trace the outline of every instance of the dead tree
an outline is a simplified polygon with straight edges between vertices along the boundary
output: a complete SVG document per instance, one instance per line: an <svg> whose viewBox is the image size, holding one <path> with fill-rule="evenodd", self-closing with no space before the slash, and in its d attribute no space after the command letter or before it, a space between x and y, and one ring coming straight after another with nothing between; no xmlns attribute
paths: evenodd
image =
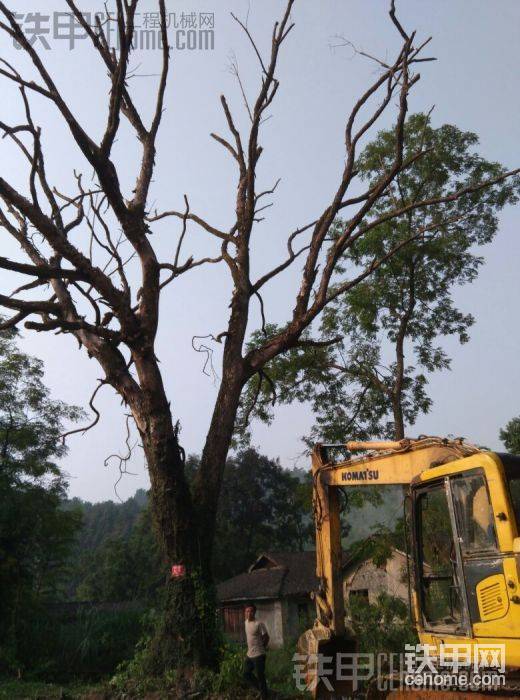
<svg viewBox="0 0 520 700"><path fill-rule="evenodd" d="M390 17L400 35L400 47L393 62L379 62L379 74L360 97L345 121L345 165L328 203L315 220L288 234L286 258L256 280L250 275L250 242L265 201L275 190L258 190L256 172L263 150L260 141L262 123L280 87L276 74L280 50L294 26L291 21L294 0L288 0L282 19L273 26L270 55L263 57L246 25L241 24L258 58L260 81L255 103L250 104L248 132L240 131L226 97L220 98L230 134L211 134L237 165L236 206L231 229L221 230L195 214L186 203L185 210L150 214L149 195L156 155L156 139L163 113L169 63L165 1L158 0L164 49L154 115L147 125L133 100L128 79L135 14L139 0L117 0L117 23L120 51L111 50L103 25L90 26L73 0L65 1L83 27L110 78L106 128L100 142L91 137L60 91L36 49L27 40L12 11L0 2L1 29L31 60L38 79L25 78L16 67L1 60L0 76L18 85L25 110L25 122L17 125L0 122L3 133L15 142L28 169L27 191L21 192L0 176L0 226L18 242L23 257L18 261L0 257L0 268L18 273L24 281L13 294L0 296L0 304L12 314L2 325L4 329L23 323L26 329L71 334L103 370L103 381L118 393L131 414L141 438L149 470L154 523L168 562L184 562L187 576L167 582L167 603L152 651L156 671L175 664L213 664L216 659L214 602L211 570L212 540L223 470L232 437L241 393L246 383L276 356L303 343L331 341L302 339L302 334L333 299L355 286L397 251L391 249L344 283L335 282L335 270L345 252L382 220L370 215L379 199L391 195L398 175L426 153L422 149L406 160L403 156L403 129L408 107L408 95L421 76L415 71L429 40L418 42L415 33L406 33L391 8ZM217 338L223 345L220 385L195 484L188 485L184 471L184 457L154 347L159 318L159 299L164 289L200 265L219 264L231 275L232 288L228 326ZM37 93L54 105L57 119L65 122L76 146L96 174L94 184L88 187L77 173L70 192L57 192L47 177L41 134L31 115L31 95ZM303 263L301 281L291 316L282 330L249 353L243 348L251 305L259 300L266 285L292 265ZM396 101L395 162L374 186L356 197L351 194L359 142ZM143 152L132 193L124 193L112 149L123 117L128 121ZM153 246L153 223L168 216L177 218L183 225L173 261L160 261ZM200 228L219 244L219 251L201 259L181 259L188 221ZM405 215L410 210L439 203L434 200L419 200L384 215L385 220ZM126 271L130 256L137 261L141 279L133 289ZM332 222L341 213L348 219L339 237L327 237ZM499 180L474 184L442 200L450 202ZM92 250L107 256L103 267L96 264ZM440 221L436 227L445 228L450 222Z"/></svg>

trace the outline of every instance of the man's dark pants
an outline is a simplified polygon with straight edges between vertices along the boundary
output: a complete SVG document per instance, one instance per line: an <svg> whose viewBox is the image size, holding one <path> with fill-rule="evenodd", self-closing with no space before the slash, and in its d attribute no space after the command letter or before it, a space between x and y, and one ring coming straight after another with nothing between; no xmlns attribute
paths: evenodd
<svg viewBox="0 0 520 700"><path fill-rule="evenodd" d="M260 690L262 699L268 698L268 694L265 676L265 672L266 654L254 657L253 658L247 657L246 658L244 669L244 678L249 684Z"/></svg>

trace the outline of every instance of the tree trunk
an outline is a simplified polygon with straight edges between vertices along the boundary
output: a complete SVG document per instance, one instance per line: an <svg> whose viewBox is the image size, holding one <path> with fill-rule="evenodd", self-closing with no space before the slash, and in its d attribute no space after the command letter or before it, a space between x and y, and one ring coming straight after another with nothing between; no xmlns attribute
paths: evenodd
<svg viewBox="0 0 520 700"><path fill-rule="evenodd" d="M404 419L402 405L402 398L404 375L404 339L406 330L406 326L403 322L398 334L396 342L396 373L394 385L392 393L392 407L394 422L394 439L399 440L405 438Z"/></svg>
<svg viewBox="0 0 520 700"><path fill-rule="evenodd" d="M216 601L210 565L201 555L199 523L190 492L184 473L184 460L170 416L153 417L151 423L159 423L152 430L145 447L152 486L151 491L151 501L153 520L164 552L166 580L161 617L152 642L150 659L153 672L159 675L169 669L196 666L216 666L219 645L215 607ZM171 567L176 564L184 566L185 574L177 578L171 577Z"/></svg>
<svg viewBox="0 0 520 700"><path fill-rule="evenodd" d="M213 544L219 498L226 460L232 441L242 389L254 372L243 360L242 351L248 321L250 293L247 279L248 263L247 255L242 261L242 270L246 275L239 286L235 288L231 305L231 313L228 326L229 330L225 339L222 367L222 377L198 471L194 491L194 499L197 505L199 527L202 534L201 543L201 551L205 561L211 562L213 553Z"/></svg>
<svg viewBox="0 0 520 700"><path fill-rule="evenodd" d="M232 441L238 407L243 386L247 377L240 367L231 372L225 373L219 390L210 426L203 450L195 488L195 497L198 511L199 525L204 536L200 546L205 560L212 561L213 547L219 496L227 457Z"/></svg>
<svg viewBox="0 0 520 700"><path fill-rule="evenodd" d="M225 342L221 383L195 483L191 486L187 483L184 468L184 452L178 442L178 430L173 424L170 408L154 352L150 348L134 355L135 366L142 391L130 399L132 412L141 435L148 466L151 485L151 505L153 520L165 557L165 568L168 578L164 595L164 608L150 646L149 672L159 675L172 668L215 667L218 661L220 634L216 612L217 604L212 572L212 559L218 502L226 459L231 444L242 388L251 374L243 362L241 351L246 328L249 296L235 294L229 326L231 330ZM185 566L185 574L179 578L170 577L171 568L175 563Z"/></svg>
<svg viewBox="0 0 520 700"><path fill-rule="evenodd" d="M145 660L148 674L159 675L172 668L188 668L196 666L215 667L218 661L219 639L219 628L216 616L216 599L211 570L211 562L204 557L204 540L212 535L200 529L199 516L184 470L184 452L178 442L177 430L173 423L170 409L155 360L149 359L136 365L144 391L144 402L131 407L140 430L148 467L151 485L151 509L154 526L164 555L166 585L163 594L163 608ZM186 573L180 577L171 577L171 567L175 564L183 565Z"/></svg>
<svg viewBox="0 0 520 700"><path fill-rule="evenodd" d="M401 440L405 438L404 418L402 409L401 398L401 392L397 395L393 395L392 406L394 425L394 440Z"/></svg>
<svg viewBox="0 0 520 700"><path fill-rule="evenodd" d="M407 336L409 324L414 312L416 302L415 297L415 264L412 260L409 266L408 289L408 296L405 313L401 318L396 340L396 372L394 385L392 395L392 406L394 421L394 438L399 441L405 437L404 418L402 404L402 400L405 371L404 343ZM411 234L411 223L409 230Z"/></svg>

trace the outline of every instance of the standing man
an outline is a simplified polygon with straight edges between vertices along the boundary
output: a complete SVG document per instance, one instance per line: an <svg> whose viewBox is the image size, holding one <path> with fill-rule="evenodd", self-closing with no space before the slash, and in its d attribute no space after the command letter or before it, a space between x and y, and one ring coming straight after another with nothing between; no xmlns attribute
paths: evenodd
<svg viewBox="0 0 520 700"><path fill-rule="evenodd" d="M253 604L248 604L245 609L245 628L248 650L244 670L244 677L247 682L260 690L262 700L265 700L268 696L267 686L265 676L265 668L267 647L269 642L269 636L266 627L264 623L255 619L256 615L256 606Z"/></svg>

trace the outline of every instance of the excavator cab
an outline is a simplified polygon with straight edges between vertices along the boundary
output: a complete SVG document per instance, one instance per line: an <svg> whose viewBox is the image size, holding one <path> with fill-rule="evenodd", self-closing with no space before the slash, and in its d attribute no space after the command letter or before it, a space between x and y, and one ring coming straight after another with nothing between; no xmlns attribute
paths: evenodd
<svg viewBox="0 0 520 700"><path fill-rule="evenodd" d="M437 646L441 644L505 644L506 664L509 668L520 667L520 597L518 559L520 544L518 529L520 510L520 458L489 452L479 452L471 456L423 471L411 482L414 578L412 592L415 622L421 643Z"/></svg>
<svg viewBox="0 0 520 700"><path fill-rule="evenodd" d="M319 677L320 658L341 658L341 652L356 650L356 641L347 633L342 575L342 556L339 489L367 485L402 484L405 488L411 542L408 553L411 612L420 643L439 650L443 645L504 645L506 669L520 669L520 458L482 450L463 441L431 437L397 442L347 443L341 447L349 453L348 459L332 460L336 446L316 446L313 453L313 504L316 529L317 573L320 585L315 594L317 617L314 627L299 638L299 651L308 657L307 680L315 698L333 698L350 695L352 689L347 683L335 680L338 676L336 667L324 683Z"/></svg>

